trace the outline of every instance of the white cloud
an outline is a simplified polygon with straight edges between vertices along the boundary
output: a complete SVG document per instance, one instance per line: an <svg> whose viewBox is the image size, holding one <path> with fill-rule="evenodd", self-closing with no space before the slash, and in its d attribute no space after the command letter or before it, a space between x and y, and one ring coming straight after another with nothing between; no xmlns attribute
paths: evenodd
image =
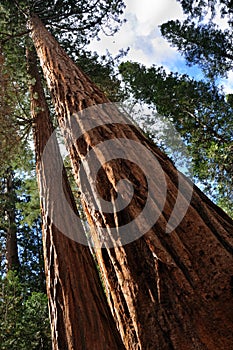
<svg viewBox="0 0 233 350"><path fill-rule="evenodd" d="M162 37L158 36L157 31L153 31L150 35L146 36L139 35L134 37L134 42L130 46L130 50L128 54L125 59L135 61L142 63L147 66L151 66L152 64L161 65L165 65L174 60L176 60L180 57L174 48L171 48L170 46Z"/></svg>
<svg viewBox="0 0 233 350"><path fill-rule="evenodd" d="M185 61L177 51L169 45L167 41L161 37L158 26L169 20L183 18L183 13L180 4L175 0L125 0L126 6L126 17L128 22L123 25L118 33L113 37L101 36L101 41L93 41L90 46L91 50L96 51L100 54L105 54L107 49L113 56L118 54L120 49L124 49L131 48L125 59L139 62L149 66L153 64L162 65L168 70L179 71L182 73L187 73L197 77L197 79L201 79L202 75L196 66L191 69L185 66ZM233 92L233 73L230 72L229 79L223 81L224 88L226 92ZM226 22L218 16L217 21L221 28L225 28Z"/></svg>
<svg viewBox="0 0 233 350"><path fill-rule="evenodd" d="M113 37L102 36L100 42L94 41L90 44L90 49L95 50L100 53L105 53L108 49L114 56L118 53L120 49L127 49L129 46L130 50L126 59L135 60L147 65L155 64L159 64L170 59L174 59L175 55L175 51L165 40L161 38L160 32L157 26L169 20L179 18L182 16L181 6L174 0L144 0L143 2L140 0L126 0L126 17L128 21L123 25L118 33Z"/></svg>
<svg viewBox="0 0 233 350"><path fill-rule="evenodd" d="M169 44L164 38L158 36L152 40L151 43L153 47L154 54L155 60L158 63L156 64L161 64L169 60L173 60L177 59L177 51L172 47Z"/></svg>
<svg viewBox="0 0 233 350"><path fill-rule="evenodd" d="M224 92L227 94L233 94L233 71L230 71L228 74L228 78L226 79L222 79L221 83L223 86Z"/></svg>
<svg viewBox="0 0 233 350"><path fill-rule="evenodd" d="M142 35L148 35L154 28L168 20L172 19L181 18L182 12L181 7L176 0L142 0L144 1L138 0L129 0L125 2L127 6L126 9L126 13L133 13L136 15L138 22L140 26L140 30Z"/></svg>

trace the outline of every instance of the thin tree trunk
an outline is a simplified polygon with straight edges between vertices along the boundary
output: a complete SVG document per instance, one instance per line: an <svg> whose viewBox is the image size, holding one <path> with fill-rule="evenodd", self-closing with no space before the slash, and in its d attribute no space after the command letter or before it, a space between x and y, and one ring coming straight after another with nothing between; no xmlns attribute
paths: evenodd
<svg viewBox="0 0 233 350"><path fill-rule="evenodd" d="M169 235L166 230L168 221L178 197L178 173L169 159L152 143L145 138L137 128L126 124L121 114L115 107L108 104L99 107L102 113L76 114L76 121L83 135L77 139L73 114L90 106L109 102L103 94L70 59L44 27L38 18L32 18L30 22L33 40L46 78L53 97L59 124L68 145L77 183L83 191L84 208L93 231L93 240L98 242L104 235L103 226L107 227L111 236L111 227L119 227L133 220L144 208L148 190L145 178L133 161L139 158L132 147L126 147L127 159L132 159L132 162L122 159L118 162L113 161L105 163L103 153L100 160L102 167L99 175L100 185L98 189L103 198L110 201L117 193L117 183L122 178L129 178L134 187L134 197L127 209L118 213L104 213L100 206L98 214L95 208L96 204L92 196L87 194L95 191L93 186L96 182L91 164L83 164L88 178L84 185L78 174L80 161L97 145L106 141L123 139L137 142L151 152L159 162L166 181L167 191L166 202L159 218L146 234L129 244L105 249L97 249L96 254L104 276L104 282L109 298L109 303L127 349L188 350L204 349L213 350L231 349L233 344L233 300L232 296L233 274L232 240L233 224L232 220L206 197L201 191L194 187L193 196L187 212L181 223ZM159 209L162 196L162 181L155 168L154 178L157 194L152 205L153 209ZM181 194L185 203L190 184L187 179L184 186L186 190ZM94 118L99 126L102 117L104 125L93 128ZM87 131L87 123L89 119L93 130ZM140 233L140 220L136 228Z"/></svg>
<svg viewBox="0 0 233 350"><path fill-rule="evenodd" d="M88 247L77 243L66 236L53 224L56 219L48 209L56 210L56 203L51 203L52 199L50 189L56 179L54 171L62 160L60 154L57 141L53 141L51 157L48 165L43 158L43 151L53 132L53 128L50 119L49 112L36 62L36 54L28 49L28 70L33 80L30 86L31 104L31 110L34 126L34 140L36 155L36 166L38 181L41 197L41 207L43 227L43 237L44 255L46 278L52 334L52 341L54 350L58 350L109 349L124 349L122 342L115 325L103 291L95 264ZM68 203L72 208L76 215L78 215L76 205L70 188L65 170L63 168L63 188ZM59 207L61 216L64 208Z"/></svg>
<svg viewBox="0 0 233 350"><path fill-rule="evenodd" d="M19 258L18 254L17 237L16 212L16 198L14 182L14 172L10 166L4 170L3 176L4 182L3 181L6 200L5 209L5 218L7 222L7 227L5 228L6 234L6 270L19 270L20 266ZM4 163L7 164L7 158L9 161L9 150L12 149L12 145L10 141L12 141L11 137L8 137L13 130L12 125L8 121L11 114L11 107L9 103L8 88L9 88L8 83L9 78L7 76L4 72L4 63L5 61L3 53L0 46L0 112L1 134L1 138L0 142L1 146L1 160L0 158L1 165L4 169Z"/></svg>
<svg viewBox="0 0 233 350"><path fill-rule="evenodd" d="M18 253L17 236L16 213L16 207L15 203L16 197L14 185L14 175L12 169L8 168L6 172L5 178L6 184L6 192L5 194L7 199L6 202L6 208L5 213L7 221L6 244L6 253L7 271L14 270L19 271L20 265Z"/></svg>

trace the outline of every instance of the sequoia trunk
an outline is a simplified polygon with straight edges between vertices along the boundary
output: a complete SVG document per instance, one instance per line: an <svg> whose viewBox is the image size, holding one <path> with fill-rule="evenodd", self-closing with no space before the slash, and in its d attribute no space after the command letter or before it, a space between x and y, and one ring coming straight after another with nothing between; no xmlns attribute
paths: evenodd
<svg viewBox="0 0 233 350"><path fill-rule="evenodd" d="M48 142L52 139L53 129L41 81L36 62L36 55L28 49L28 70L32 78L30 87L31 103L31 111L33 120L34 140L36 156L36 167L41 200L41 208L43 227L43 239L46 279L52 334L53 349L57 350L110 349L125 349L117 330L99 280L98 273L93 259L88 247L77 243L59 230L57 217L57 204L51 194L51 189L56 181L56 169L63 163L56 138L50 143L51 151L51 156L48 160L43 157L43 152ZM75 214L78 215L75 201L70 188L65 170L63 169L62 177L63 189L67 202L72 208ZM64 209L60 203L59 208L59 215L63 215ZM72 226L71 222L66 223L67 217L61 218L67 226ZM84 232L78 233L84 236Z"/></svg>
<svg viewBox="0 0 233 350"><path fill-rule="evenodd" d="M69 149L77 182L82 192L85 211L93 231L92 239L98 244L114 242L114 238L111 234L111 227L120 228L132 221L137 222L133 232L127 234L132 235L136 232L135 240L129 244L117 244L112 248L107 244L107 249L96 249L96 255L102 270L109 303L127 349L186 350L214 350L231 349L233 342L233 300L232 296L233 274L232 240L233 222L198 189L194 186L193 195L186 214L181 223L168 234L167 224L179 196L182 197L181 206L189 201L190 182L184 179L182 194L178 189L178 173L169 159L134 126L128 124L114 105L109 104L107 99L90 80L70 59L44 27L38 18L32 18L30 22L33 40L46 78L53 97L59 123ZM161 213L155 224L151 225L145 234L137 238L143 223L135 220L143 210L149 190L145 176L136 164L139 160L134 147L129 145L141 145L157 159L162 170L162 174L155 167L153 179L156 189L150 209ZM134 186L134 197L125 210L106 213L100 206L97 212L95 198L92 194L97 186L101 197L113 204L119 189L118 184L121 178L128 178ZM84 160L88 153L107 141L117 142L128 141L123 159L108 161L112 151L111 147L107 148L108 155L95 151L102 166L96 179L91 163L82 161L86 179L78 175L80 161ZM103 104L98 109L85 113L74 114L86 108L98 104ZM162 203L163 178L164 176L167 189L165 204ZM106 238L105 226L110 234ZM82 130L82 135L77 135L77 130Z"/></svg>

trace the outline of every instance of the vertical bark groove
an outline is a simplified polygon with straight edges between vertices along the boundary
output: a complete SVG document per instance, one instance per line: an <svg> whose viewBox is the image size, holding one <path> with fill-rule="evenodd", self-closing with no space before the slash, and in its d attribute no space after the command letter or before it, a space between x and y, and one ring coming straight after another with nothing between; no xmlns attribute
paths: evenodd
<svg viewBox="0 0 233 350"><path fill-rule="evenodd" d="M45 76L53 96L57 117L69 150L78 186L80 180L78 176L79 163L90 149L107 139L118 139L123 138L138 141L155 155L163 170L167 185L167 196L163 211L156 223L144 236L124 246L108 249L103 253L100 248L96 250L96 255L102 270L109 303L124 342L126 349L187 350L219 350L232 348L233 340L232 328L233 324L233 303L231 287L231 277L233 273L232 240L233 222L195 187L192 199L185 217L177 228L169 234L166 233L166 225L174 206L177 196L177 171L171 162L156 146L146 139L136 127L125 124L122 115L107 99L89 79L69 58L43 26L38 18L31 18L32 37ZM134 185L134 198L125 211L123 220L133 219L142 210L147 194L145 180L135 164L130 165L122 160L117 163L109 163L101 166L105 176L101 178L100 195L104 198L109 198L108 189L116 189L116 185L121 178L129 178ZM85 133L77 141L71 122L71 116L87 107L107 103L100 107L103 114L90 116L94 118L103 119L104 127L97 127ZM118 223L119 216L105 213L100 209L96 214L93 198L89 196L84 206L87 217L91 227L93 240L98 242L102 233L101 226L104 222L107 228ZM83 195L94 183L90 166L86 171L88 180L83 189ZM158 196L154 201L154 207L158 205L161 199L161 180L156 176ZM85 131L86 122L80 113L75 119L80 128ZM137 158L133 149L126 149L131 159ZM119 120L117 124L111 121L111 117ZM106 125L106 114L110 124ZM185 190L182 196L186 198ZM187 179L186 186L190 186Z"/></svg>
<svg viewBox="0 0 233 350"><path fill-rule="evenodd" d="M49 165L45 163L42 155L45 147L53 131L53 127L50 119L49 112L36 63L36 57L32 50L27 51L29 73L34 80L34 84L30 86L32 116L34 123L34 140L36 155L36 162L38 182L41 195L46 199L47 203L42 199L41 205L43 228L43 243L47 290L49 305L53 346L54 350L87 350L125 349L116 328L100 283L95 263L88 247L77 243L64 235L54 224L52 214L55 203L51 203L50 187L56 179L54 170L61 159L57 141L53 145L53 156ZM76 205L70 188L65 170L63 170L63 188L68 202L78 216ZM50 205L51 212L47 212ZM59 154L58 159L55 157ZM33 97L37 94L37 98Z"/></svg>

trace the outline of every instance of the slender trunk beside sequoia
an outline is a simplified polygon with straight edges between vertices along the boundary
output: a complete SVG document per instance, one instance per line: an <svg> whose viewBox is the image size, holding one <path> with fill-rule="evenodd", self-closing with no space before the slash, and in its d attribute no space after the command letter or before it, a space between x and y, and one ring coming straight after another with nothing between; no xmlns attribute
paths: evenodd
<svg viewBox="0 0 233 350"><path fill-rule="evenodd" d="M110 228L122 226L135 219L144 208L148 191L148 183L136 163L138 157L133 147L126 147L127 160L123 159L105 162L111 152L105 158L103 154L97 152L102 167L96 180L91 164L84 162L84 168L87 175L85 184L78 174L80 163L91 149L108 140L127 140L134 141L150 151L158 161L163 172L167 187L166 200L161 214L155 224L141 237L126 245L117 245L112 248L96 249L96 253L102 272L110 306L127 349L186 350L214 350L231 349L233 345L233 300L232 296L233 274L232 238L233 222L223 211L216 206L198 189L194 186L193 195L186 214L181 223L169 234L166 230L167 224L179 195L178 186L178 173L169 159L134 126L126 124L122 115L107 99L104 95L72 61L45 28L38 18L32 18L30 22L32 37L45 76L52 94L60 127L68 145L77 183L82 191L85 211L93 231L92 240L98 243L104 235L103 227L106 227L112 240ZM118 189L117 184L121 178L128 178L134 186L134 197L125 210L106 214L101 208L97 211L94 199L89 193L95 192L94 185L98 187L100 196L114 205ZM151 207L159 209L162 198L162 178L154 169L154 178L157 194ZM85 112L76 115L75 120L80 130L83 130L82 136L77 139L72 116L88 107L104 103L96 113L92 112L85 119ZM185 204L186 192L190 190L190 182L186 179L182 195ZM142 229L140 220L137 224L138 233ZM91 129L87 132L89 119ZM93 128L95 117L97 127Z"/></svg>
<svg viewBox="0 0 233 350"><path fill-rule="evenodd" d="M10 167L6 170L5 179L5 186L6 204L5 215L7 220L6 237L6 257L7 271L12 270L19 271L20 267L18 252L17 236L16 213L16 203L15 205L16 197L14 185L14 175L12 170Z"/></svg>
<svg viewBox="0 0 233 350"><path fill-rule="evenodd" d="M5 164L9 158L8 154L9 152L9 139L13 142L13 138L9 137L11 130L7 130L10 126L9 121L7 122L10 118L12 110L11 109L11 104L9 104L9 97L8 93L9 83L9 79L8 75L4 72L5 70L4 66L5 60L1 47L0 48L0 105L1 139L1 158L0 160L2 168L2 189L4 193L4 200L5 200L3 209L6 225L4 228L6 235L6 271L13 270L19 271L20 267L18 252L17 235L16 212L16 204L17 196L15 190L15 183L14 174L13 170L11 166L4 167L4 162Z"/></svg>
<svg viewBox="0 0 233 350"><path fill-rule="evenodd" d="M29 49L27 53L28 65L28 70L31 77L30 93L31 97L31 110L33 121L33 129L36 158L36 167L41 200L41 208L43 228L43 240L46 280L52 335L53 350L75 350L92 349L101 350L124 349L123 345L115 325L100 283L98 274L95 264L88 247L77 243L68 237L56 227L56 212L57 208L51 193L52 184L57 181L55 169L61 165L62 160L56 139L51 144L51 156L47 163L43 155L44 150L53 132L53 128L50 118L49 112L36 62L36 54ZM63 168L63 189L67 200L67 204L71 206L75 214L78 215L76 205L70 188L65 170ZM58 214L62 216L65 209L60 205ZM64 215L63 222L67 219Z"/></svg>

